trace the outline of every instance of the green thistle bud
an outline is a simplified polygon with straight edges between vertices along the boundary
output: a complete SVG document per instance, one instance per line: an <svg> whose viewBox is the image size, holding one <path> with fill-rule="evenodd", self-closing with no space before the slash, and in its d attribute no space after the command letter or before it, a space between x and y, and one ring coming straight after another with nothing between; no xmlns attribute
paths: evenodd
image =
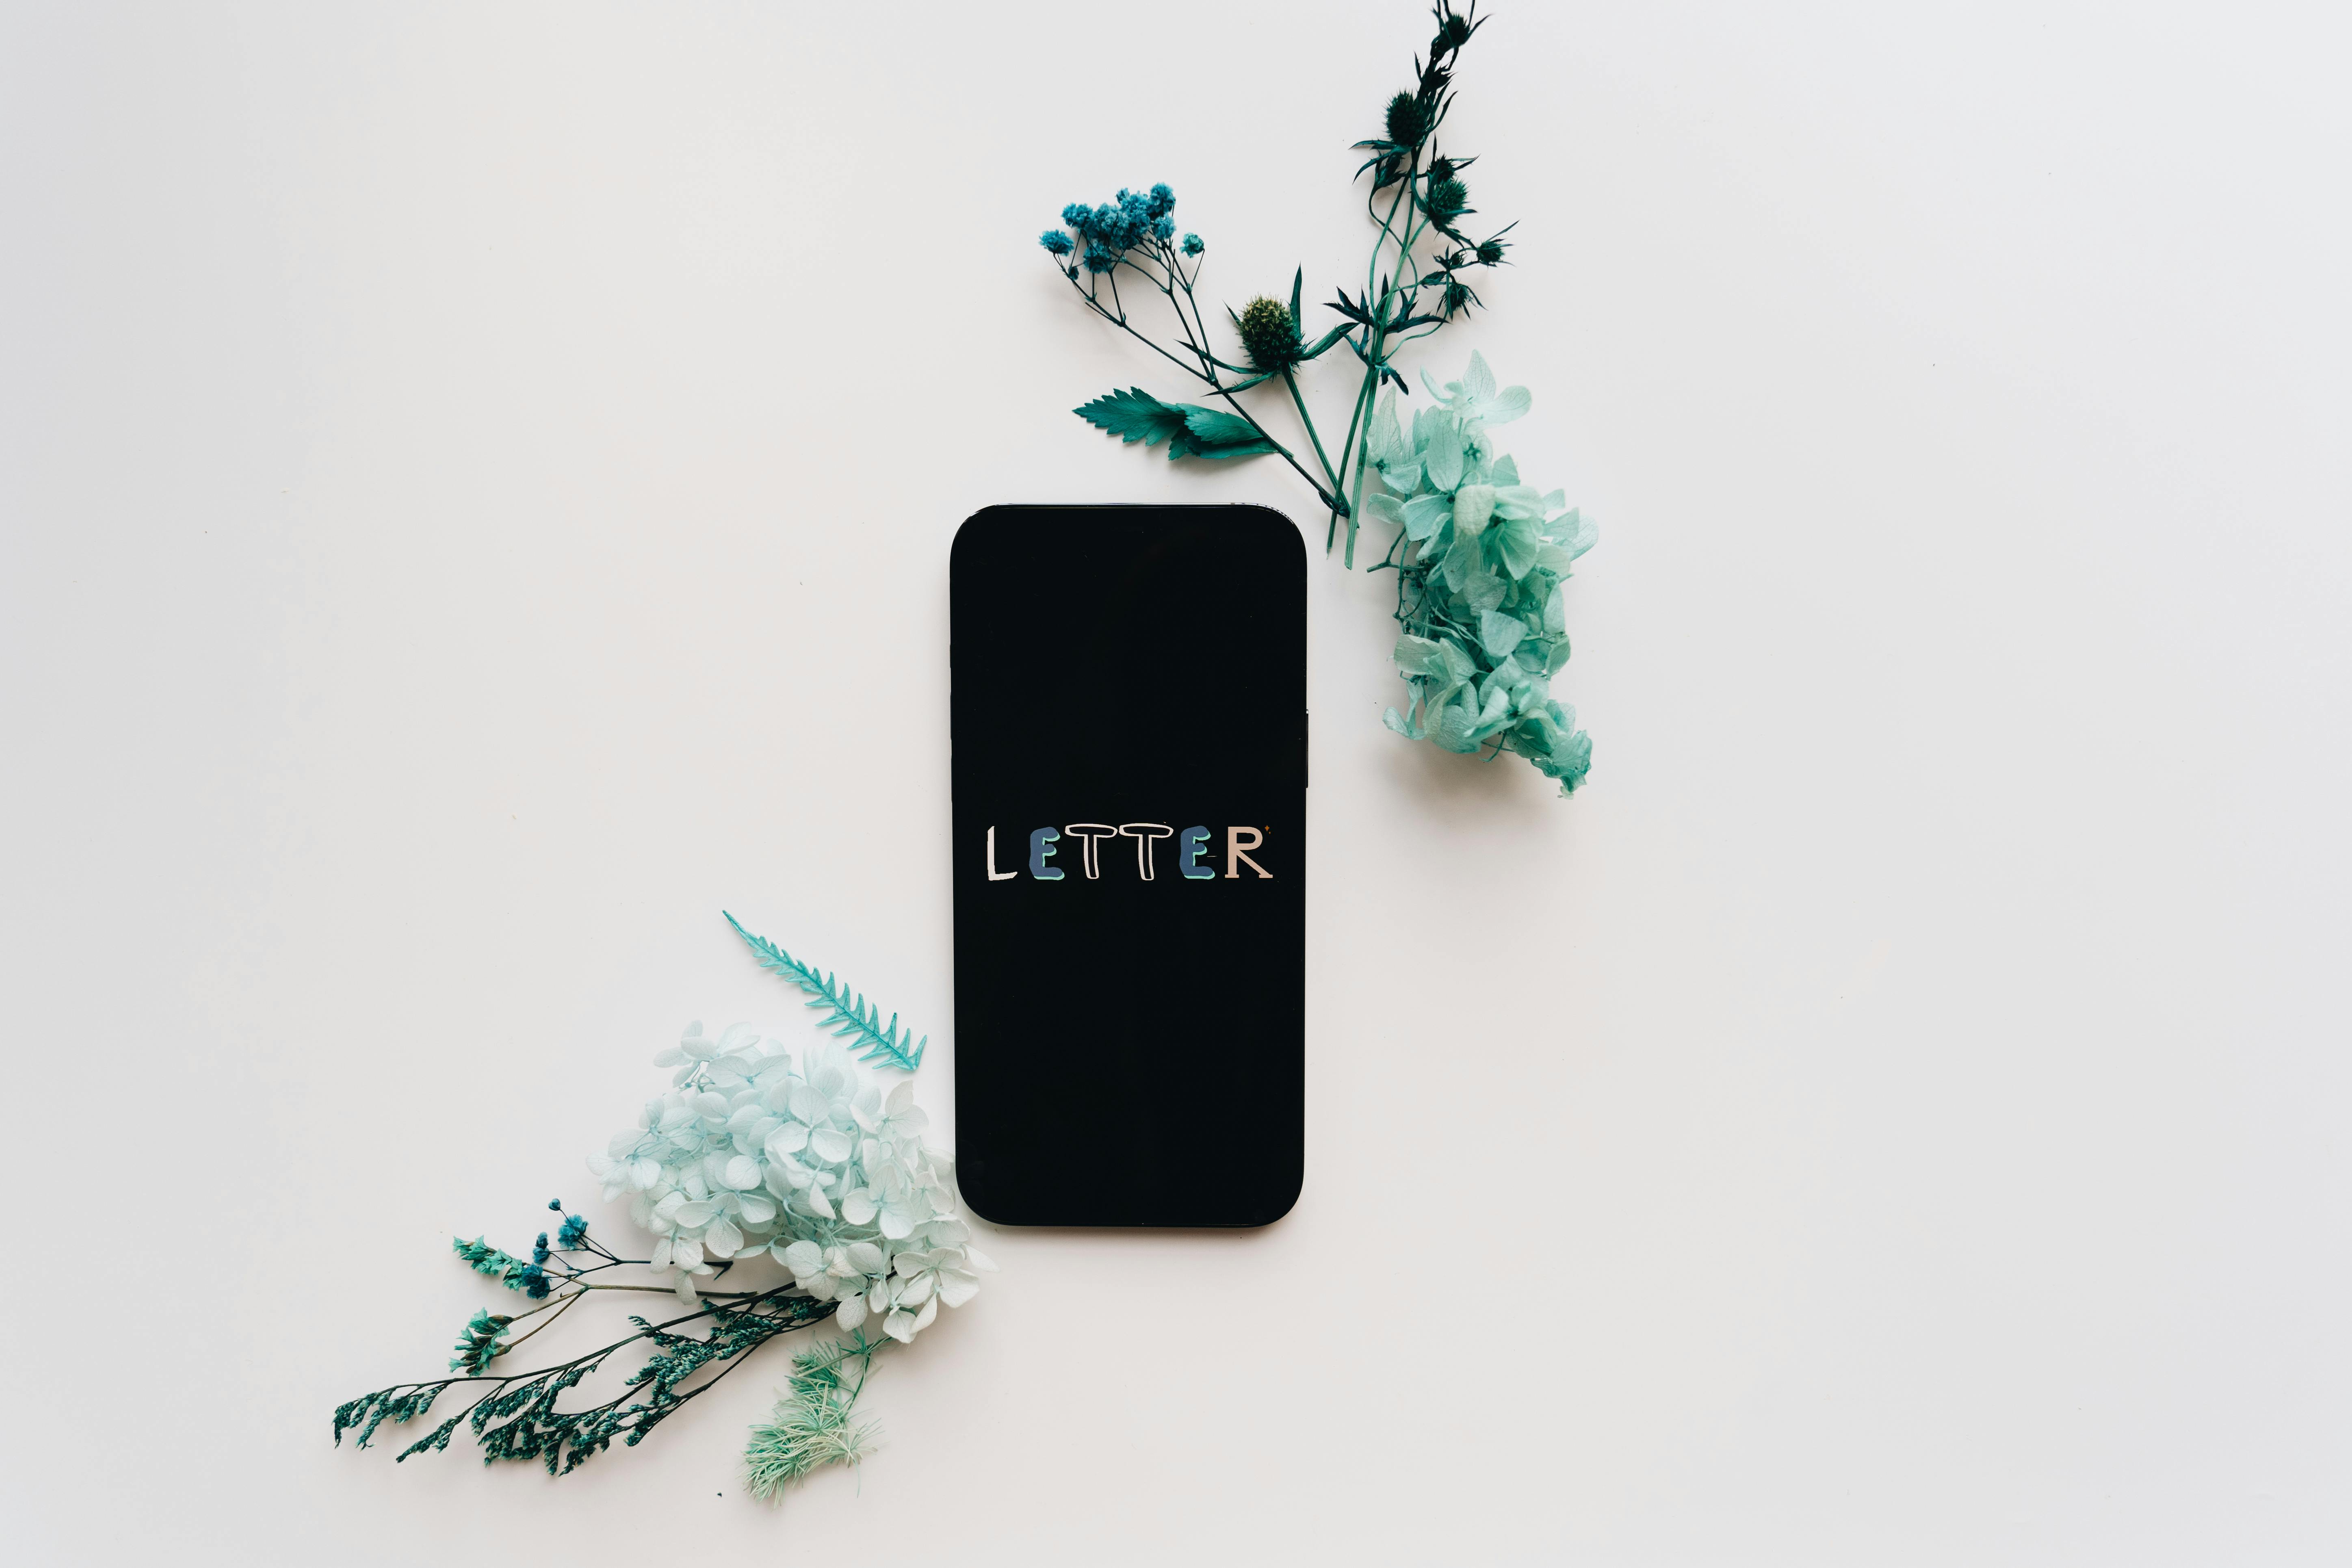
<svg viewBox="0 0 2352 1568"><path fill-rule="evenodd" d="M1491 238L1480 243L1476 247L1476 258L1482 265L1494 266L1501 262L1507 247L1504 241Z"/></svg>
<svg viewBox="0 0 2352 1568"><path fill-rule="evenodd" d="M1298 327L1286 305L1268 296L1253 300L1239 317L1239 330L1245 353L1253 365L1262 372L1274 373L1286 369L1300 361L1303 346Z"/></svg>
<svg viewBox="0 0 2352 1568"><path fill-rule="evenodd" d="M1440 183L1454 178L1455 166L1451 159L1440 156L1433 160L1428 174L1432 183Z"/></svg>
<svg viewBox="0 0 2352 1568"><path fill-rule="evenodd" d="M1415 95L1410 92L1399 92L1391 100L1386 110L1386 126L1389 141L1402 146L1417 146L1430 130L1426 110Z"/></svg>
<svg viewBox="0 0 2352 1568"><path fill-rule="evenodd" d="M1424 204L1432 216L1441 224L1448 222L1464 213L1467 204L1466 187L1458 178L1433 181Z"/></svg>
<svg viewBox="0 0 2352 1568"><path fill-rule="evenodd" d="M1463 16L1448 12L1442 16L1439 29L1433 42L1433 53L1442 53L1459 49L1467 42L1474 29L1472 24Z"/></svg>

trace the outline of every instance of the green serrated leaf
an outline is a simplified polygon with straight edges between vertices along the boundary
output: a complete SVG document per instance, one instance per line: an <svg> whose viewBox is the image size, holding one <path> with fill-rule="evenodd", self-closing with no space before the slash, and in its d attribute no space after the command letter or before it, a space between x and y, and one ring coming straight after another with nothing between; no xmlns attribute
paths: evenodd
<svg viewBox="0 0 2352 1568"><path fill-rule="evenodd" d="M1095 399L1074 410L1079 416L1130 444L1140 441L1150 447L1181 432L1187 420L1183 406L1165 404L1137 387L1124 392L1115 391Z"/></svg>
<svg viewBox="0 0 2352 1568"><path fill-rule="evenodd" d="M1262 436L1248 421L1232 414L1193 405L1185 405L1187 436L1199 457L1222 459L1272 453L1281 448Z"/></svg>

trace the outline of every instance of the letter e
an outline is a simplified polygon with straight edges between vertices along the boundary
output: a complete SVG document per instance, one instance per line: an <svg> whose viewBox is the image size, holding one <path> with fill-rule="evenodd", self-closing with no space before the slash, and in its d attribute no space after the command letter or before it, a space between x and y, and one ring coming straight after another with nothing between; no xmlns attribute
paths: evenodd
<svg viewBox="0 0 2352 1568"><path fill-rule="evenodd" d="M1034 879L1041 880L1060 880L1066 874L1058 868L1050 868L1045 865L1046 858L1057 853L1052 844L1061 836L1055 827L1046 826L1034 831L1030 837L1029 868Z"/></svg>

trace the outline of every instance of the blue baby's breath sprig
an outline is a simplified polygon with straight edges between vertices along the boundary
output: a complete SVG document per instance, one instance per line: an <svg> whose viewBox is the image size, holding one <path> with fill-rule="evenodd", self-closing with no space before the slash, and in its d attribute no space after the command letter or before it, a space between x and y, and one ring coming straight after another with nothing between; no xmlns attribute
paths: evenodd
<svg viewBox="0 0 2352 1568"><path fill-rule="evenodd" d="M810 995L809 1006L825 1012L817 1026L851 1043L850 1048L868 1063L879 1061L910 1073L919 1068L929 1037L916 1041L910 1029L901 1028L896 1013L884 1025L877 1011L863 995L841 984L835 976L803 964L776 944L744 929L730 913L722 912L728 922L752 950L761 966L773 971Z"/></svg>
<svg viewBox="0 0 2352 1568"><path fill-rule="evenodd" d="M1356 177L1370 176L1365 211L1376 231L1360 292L1339 287L1328 306L1339 323L1307 342L1299 268L1286 300L1266 293L1227 313L1240 348L1222 357L1196 299L1203 244L1192 233L1171 244L1173 195L1164 185L1100 205L1071 204L1042 242L1084 304L1207 387L1226 407L1164 401L1137 386L1079 405L1078 416L1127 443L1166 447L1170 458L1279 456L1311 485L1328 511L1327 552L1346 523L1342 563L1353 568L1360 527L1375 519L1398 527L1386 555L1370 569L1399 572L1397 663L1414 693L1405 711L1389 713L1391 728L1457 752L1517 753L1571 792L1589 771L1591 742L1549 689L1569 650L1559 584L1594 534L1590 521L1518 482L1515 467L1494 450L1487 430L1526 410L1525 388L1497 395L1482 359L1432 407L1400 423L1393 398L1413 395L1394 357L1485 305L1473 279L1507 263L1514 225L1479 226L1469 175L1477 159L1441 146L1462 51L1486 24L1475 10L1436 0L1434 32L1408 87L1387 97ZM1315 360L1342 342L1360 367L1335 462L1298 382ZM1306 456L1283 444L1237 395L1278 379L1306 437ZM1179 329L1165 343L1142 331L1120 298L1122 272L1163 295Z"/></svg>
<svg viewBox="0 0 2352 1568"><path fill-rule="evenodd" d="M1063 208L1064 230L1047 230L1039 241L1087 308L1201 381L1227 408L1160 401L1139 388L1094 400L1076 410L1080 416L1129 442L1143 438L1149 447L1168 443L1168 455L1222 460L1271 454L1282 458L1339 515L1348 510L1339 479L1309 422L1307 432L1321 479L1236 400L1236 395L1278 375L1298 399L1291 372L1336 345L1348 329L1336 328L1310 347L1300 342L1273 363L1254 351L1246 366L1216 355L1194 286L1205 244L1196 232L1178 237L1172 216L1177 199L1171 186L1158 183L1143 194L1122 188L1112 202L1092 206L1075 202ZM1118 283L1124 268L1166 299L1179 325L1179 347L1171 351L1144 333L1130 318ZM1296 279L1289 311L1289 339L1296 342L1299 303ZM1271 342L1271 326L1255 342Z"/></svg>

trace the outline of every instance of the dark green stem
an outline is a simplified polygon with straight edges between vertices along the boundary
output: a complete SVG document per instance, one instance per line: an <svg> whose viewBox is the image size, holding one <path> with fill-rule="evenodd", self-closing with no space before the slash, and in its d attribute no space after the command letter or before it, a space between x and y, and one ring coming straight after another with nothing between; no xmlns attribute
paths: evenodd
<svg viewBox="0 0 2352 1568"><path fill-rule="evenodd" d="M1282 379L1290 395L1332 491L1344 489L1343 482L1334 471L1319 440L1319 437L1297 387L1292 370L1286 366L1281 373Z"/></svg>

